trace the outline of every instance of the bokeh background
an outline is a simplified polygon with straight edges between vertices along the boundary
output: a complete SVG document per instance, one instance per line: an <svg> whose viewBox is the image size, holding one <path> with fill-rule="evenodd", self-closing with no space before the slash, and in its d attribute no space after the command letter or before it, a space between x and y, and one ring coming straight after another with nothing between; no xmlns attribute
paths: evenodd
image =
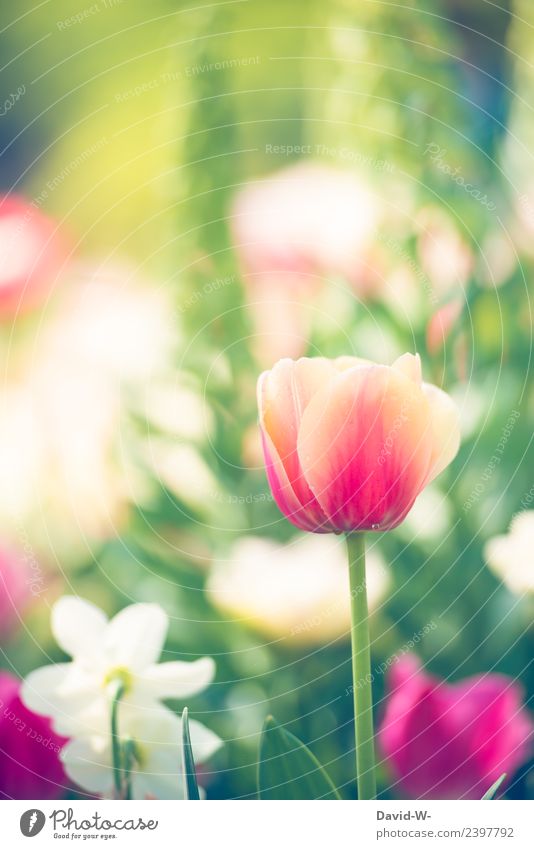
<svg viewBox="0 0 534 849"><path fill-rule="evenodd" d="M501 672L521 682L527 702L534 691L532 601L533 546L515 552L525 580L514 588L488 567L485 545L534 502L531 292L534 257L534 181L532 177L534 17L530 3L442 0L397 4L357 0L191 3L125 0L24 3L5 11L0 40L4 105L0 110L0 189L27 202L24 227L11 231L0 206L0 363L0 541L4 559L0 666L18 676L62 657L50 636L50 606L65 591L86 597L112 614L133 601L158 601L172 617L165 659L216 658L216 682L188 708L227 742L204 777L210 798L254 797L258 739L265 714L272 713L311 747L348 799L354 794L350 652L342 540L303 540L275 508L265 477L256 423L255 383L260 372L284 354L358 355L387 363L405 350L421 352L425 376L451 393L461 412L463 440L458 458L420 498L403 527L368 539L377 585L372 617L374 692L380 720L391 658L414 650L432 673L451 682L485 672ZM14 298L1 294L17 276L13 239L27 257L42 215L53 222L54 257L42 290L34 269ZM510 798L533 798L534 782L526 761L506 790ZM379 772L383 796L400 796L385 762Z"/></svg>

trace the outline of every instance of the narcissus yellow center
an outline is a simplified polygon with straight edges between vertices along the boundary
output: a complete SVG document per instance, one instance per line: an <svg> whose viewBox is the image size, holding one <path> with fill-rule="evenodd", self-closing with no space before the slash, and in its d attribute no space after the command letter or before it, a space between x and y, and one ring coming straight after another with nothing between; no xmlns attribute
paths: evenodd
<svg viewBox="0 0 534 849"><path fill-rule="evenodd" d="M104 689L106 689L113 684L121 685L123 696L132 688L133 680L130 670L125 667L113 667L105 676L103 682Z"/></svg>

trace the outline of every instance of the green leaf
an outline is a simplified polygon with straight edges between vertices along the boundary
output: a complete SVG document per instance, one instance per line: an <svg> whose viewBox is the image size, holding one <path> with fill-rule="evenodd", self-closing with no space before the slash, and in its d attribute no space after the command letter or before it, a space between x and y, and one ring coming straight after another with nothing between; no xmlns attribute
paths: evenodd
<svg viewBox="0 0 534 849"><path fill-rule="evenodd" d="M489 800L494 799L495 795L506 778L507 773L503 773L486 792L483 796L481 800Z"/></svg>
<svg viewBox="0 0 534 849"><path fill-rule="evenodd" d="M200 798L196 776L196 772L189 730L188 711L187 707L183 709L182 718L182 754L184 773L184 791L186 800L199 800Z"/></svg>
<svg viewBox="0 0 534 849"><path fill-rule="evenodd" d="M294 800L341 799L329 776L311 751L296 737L277 724L273 717L269 716L265 721L260 744L258 776L258 791L260 799L273 800L279 799Z"/></svg>

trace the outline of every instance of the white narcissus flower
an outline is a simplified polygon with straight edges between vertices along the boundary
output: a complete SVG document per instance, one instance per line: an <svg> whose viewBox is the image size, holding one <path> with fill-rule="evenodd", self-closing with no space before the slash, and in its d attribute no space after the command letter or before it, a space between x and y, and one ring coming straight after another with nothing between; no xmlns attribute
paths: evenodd
<svg viewBox="0 0 534 849"><path fill-rule="evenodd" d="M131 771L131 794L134 799L156 798L161 799L180 799L184 797L182 752L181 747L182 732L180 718L164 708L157 708L152 711L130 715L125 722L119 715L119 735L121 739L130 738L134 741L134 758ZM88 738L72 739L62 750L61 757L68 777L89 792L106 797L113 796L112 752L110 735ZM205 763L221 746L220 738L195 720L189 719L189 727L195 763L199 765Z"/></svg>
<svg viewBox="0 0 534 849"><path fill-rule="evenodd" d="M489 540L484 551L486 561L494 573L500 578L510 591L518 595L526 593L534 593L534 510L522 512L516 515L511 522L508 534L497 536Z"/></svg>
<svg viewBox="0 0 534 849"><path fill-rule="evenodd" d="M350 635L351 622L346 555L339 539L328 535L297 537L284 545L265 538L249 537L241 538L234 546L227 557L215 563L207 585L208 593L216 606L227 614L238 619L245 619L254 629L271 638L291 640L303 644L319 644L327 640ZM376 608L388 588L389 574L377 550L375 546L367 552L367 591L370 611Z"/></svg>
<svg viewBox="0 0 534 849"><path fill-rule="evenodd" d="M214 676L214 662L209 656L190 663L175 661L158 664L168 627L168 616L158 604L135 604L123 609L110 622L101 610L89 602L65 595L52 608L52 631L60 647L73 658L72 662L47 666L30 673L22 686L22 699L30 710L51 718L54 730L73 739L64 747L61 755L67 773L72 780L91 793L110 795L113 787L111 740L111 710L116 681L124 686L117 713L119 738L133 740L134 756L131 767L132 798L179 798L183 796L181 752L181 720L161 703L161 699L190 697L204 689ZM196 763L203 763L221 746L221 739L192 719L189 726Z"/></svg>
<svg viewBox="0 0 534 849"><path fill-rule="evenodd" d="M213 659L206 657L193 662L172 661L158 664L168 627L168 616L158 604L135 604L125 608L109 621L101 610L87 601L71 596L63 596L52 608L52 631L59 646L73 658L71 662L45 666L30 673L23 684L22 699L30 710L51 718L54 729L65 736L85 736L99 735L109 727L111 698L109 684L120 679L124 687L120 710L124 723L138 713L149 714L162 709L161 700L171 698L181 699L192 696L204 689L213 679L215 668Z"/></svg>

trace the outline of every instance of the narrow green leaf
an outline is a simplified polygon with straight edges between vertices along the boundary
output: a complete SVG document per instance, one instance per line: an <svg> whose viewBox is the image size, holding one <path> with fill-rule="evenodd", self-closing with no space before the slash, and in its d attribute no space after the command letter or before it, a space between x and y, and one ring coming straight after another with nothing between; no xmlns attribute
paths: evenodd
<svg viewBox="0 0 534 849"><path fill-rule="evenodd" d="M341 799L329 776L311 751L296 737L277 724L273 717L269 716L265 721L260 743L258 774L258 792L261 799L309 800L322 799Z"/></svg>
<svg viewBox="0 0 534 849"><path fill-rule="evenodd" d="M184 707L182 715L182 754L184 774L184 791L186 800L199 800L200 798L196 776L196 772L189 730L188 709Z"/></svg>
<svg viewBox="0 0 534 849"><path fill-rule="evenodd" d="M489 800L494 799L495 795L506 778L507 773L503 773L486 792L483 796L481 800Z"/></svg>

